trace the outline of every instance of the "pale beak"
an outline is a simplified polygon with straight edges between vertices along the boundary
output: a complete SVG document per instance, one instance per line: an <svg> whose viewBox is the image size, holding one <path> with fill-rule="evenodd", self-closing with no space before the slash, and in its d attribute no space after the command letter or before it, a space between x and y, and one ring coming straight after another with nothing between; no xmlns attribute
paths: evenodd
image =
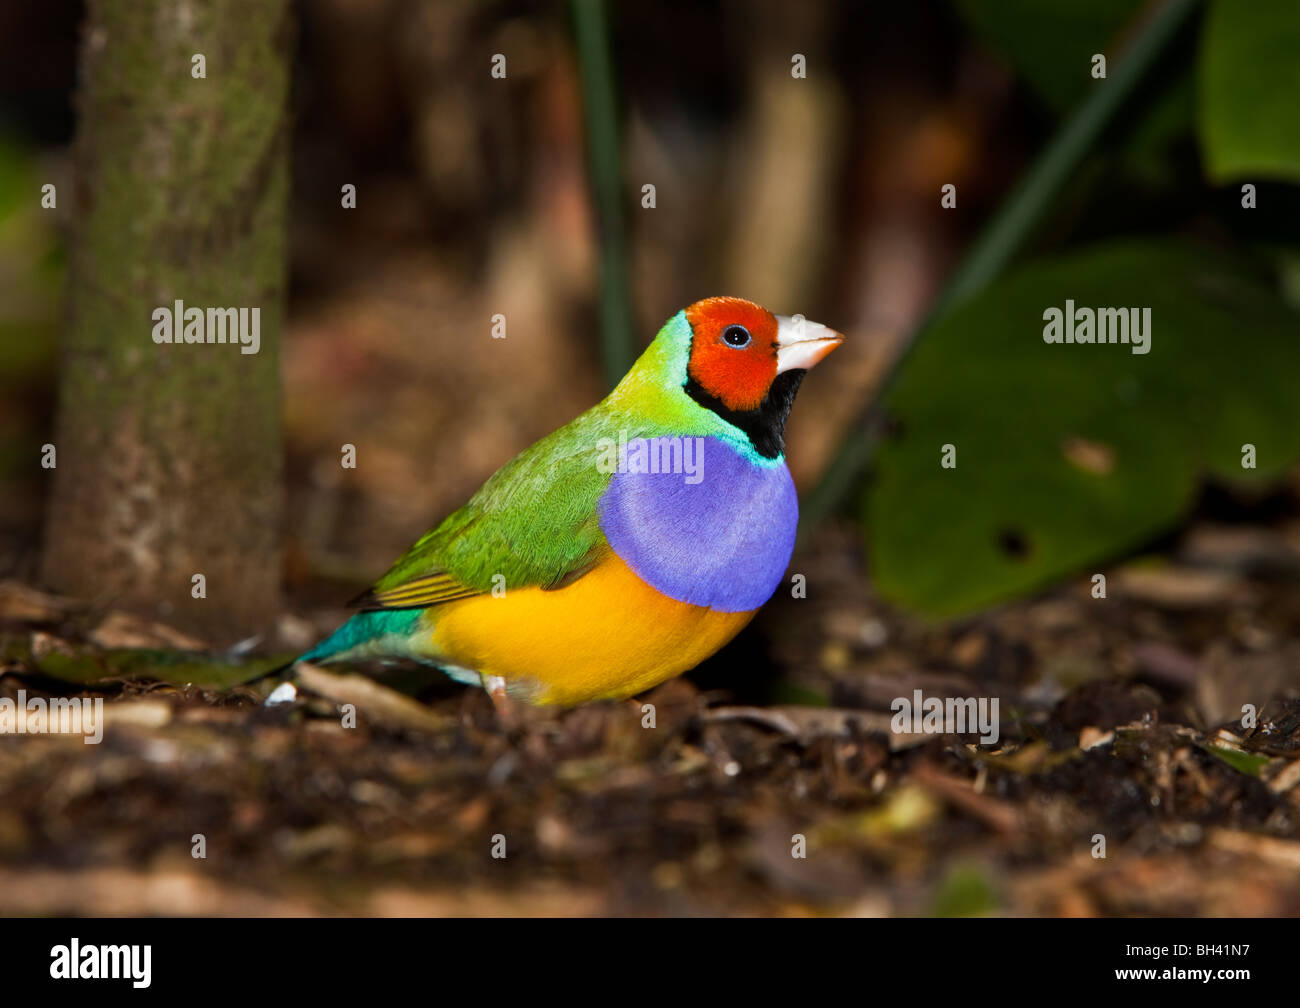
<svg viewBox="0 0 1300 1008"><path fill-rule="evenodd" d="M776 316L778 323L777 342L777 374L796 369L807 370L814 366L843 341L841 334L823 325L799 317Z"/></svg>

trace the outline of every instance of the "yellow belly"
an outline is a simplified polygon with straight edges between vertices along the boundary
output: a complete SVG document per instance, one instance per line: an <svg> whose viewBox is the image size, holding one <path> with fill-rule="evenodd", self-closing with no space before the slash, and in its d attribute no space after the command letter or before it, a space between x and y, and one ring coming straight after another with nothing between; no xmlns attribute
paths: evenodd
<svg viewBox="0 0 1300 1008"><path fill-rule="evenodd" d="M570 705L601 698L621 698L640 692L691 668L723 646L751 620L755 612L727 613L668 599L639 578L619 557L614 554L573 584L552 592L533 587L507 592L500 597L482 595L437 606L425 614L430 623L429 647L437 657L458 666L505 678L509 692L535 703Z"/></svg>

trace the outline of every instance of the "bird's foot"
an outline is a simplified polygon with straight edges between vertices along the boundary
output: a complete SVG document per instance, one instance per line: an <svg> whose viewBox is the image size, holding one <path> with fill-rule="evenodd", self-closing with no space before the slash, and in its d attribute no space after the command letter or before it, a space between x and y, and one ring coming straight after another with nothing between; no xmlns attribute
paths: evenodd
<svg viewBox="0 0 1300 1008"><path fill-rule="evenodd" d="M523 719L517 702L508 695L505 679L501 676L491 675L484 675L482 679L483 687L491 699L496 710L499 722L505 731L513 731L521 725Z"/></svg>

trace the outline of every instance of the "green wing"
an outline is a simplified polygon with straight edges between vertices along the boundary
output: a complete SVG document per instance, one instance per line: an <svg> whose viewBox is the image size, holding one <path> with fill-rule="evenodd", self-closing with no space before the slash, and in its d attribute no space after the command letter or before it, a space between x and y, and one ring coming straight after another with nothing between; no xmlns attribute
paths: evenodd
<svg viewBox="0 0 1300 1008"><path fill-rule="evenodd" d="M531 446L496 472L468 502L415 543L376 584L353 603L363 609L394 609L424 607L491 591L499 574L507 590L534 586L552 590L570 584L592 569L610 549L599 526L598 502L611 480L610 466L600 464L610 453L601 447L601 438L617 438L612 419L598 407Z"/></svg>

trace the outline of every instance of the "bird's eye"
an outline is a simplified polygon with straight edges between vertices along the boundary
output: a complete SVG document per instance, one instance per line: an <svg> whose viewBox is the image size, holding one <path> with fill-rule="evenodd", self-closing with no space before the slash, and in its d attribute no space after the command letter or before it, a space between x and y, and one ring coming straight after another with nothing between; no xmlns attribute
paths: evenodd
<svg viewBox="0 0 1300 1008"><path fill-rule="evenodd" d="M745 327L738 325L730 325L723 331L722 336L723 341L729 346L735 348L742 348L748 345L751 340L751 336L749 332Z"/></svg>

